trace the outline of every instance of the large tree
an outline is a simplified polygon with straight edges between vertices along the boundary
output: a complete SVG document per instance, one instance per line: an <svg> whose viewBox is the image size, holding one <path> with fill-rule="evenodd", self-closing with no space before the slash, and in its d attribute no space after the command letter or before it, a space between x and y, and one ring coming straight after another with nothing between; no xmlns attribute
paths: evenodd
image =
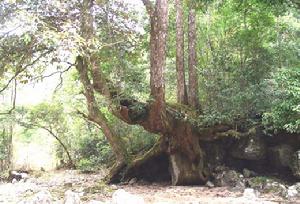
<svg viewBox="0 0 300 204"><path fill-rule="evenodd" d="M218 121L212 124L219 124L214 126L205 122L211 118L199 114L195 110L199 108L198 96L197 73L196 41L204 43L205 39L196 39L196 12L193 1L189 1L188 44L189 85L188 89L189 106L177 106L167 103L165 96L165 85L164 72L168 71L166 67L166 47L168 32L168 0L158 0L154 2L149 0L142 0L146 8L150 24L150 32L145 35L145 40L150 34L150 41L144 53L150 53L150 83L149 90L151 99L141 102L140 98L124 94L122 86L118 86L109 74L110 63L104 63L105 59L112 62L119 59L110 52L112 47L120 43L112 40L112 36L126 28L132 33L136 31L132 27L133 23L122 24L124 19L129 19L122 1L114 1L113 6L106 6L104 1L83 0L57 4L46 1L23 2L22 4L8 4L0 3L0 9L5 11L4 19L15 15L6 15L7 9L16 15L20 10L28 15L25 19L27 23L34 19L33 28L23 33L14 32L0 38L0 42L5 51L0 53L4 60L0 62L0 66L4 68L0 75L6 79L1 85L5 90L15 80L25 83L36 75L40 76L45 70L44 62L51 61L52 65L66 56L76 62L70 62L71 66L75 65L78 75L74 82L80 81L86 101L86 111L78 111L81 115L97 124L103 131L116 157L116 165L110 175L113 182L134 177L146 177L153 179L158 175L165 174L175 185L204 183L210 174L206 169L210 154L208 150L203 148L205 142L215 140L222 136L239 135L237 131L248 131L233 124L224 124ZM224 30L224 36L229 35L224 41L231 39L233 53L225 53L220 47L216 53L214 36L209 36L210 52L207 52L205 62L209 62L214 67L206 81L219 74L218 69L225 68L230 73L225 77L244 76L235 62L239 46L245 47L244 42L249 43L248 49L253 53L253 60L248 62L251 66L256 64L257 51L252 41L257 33L264 26L256 17L260 15L254 14L250 22L258 24L258 28L252 32L237 32L235 25L229 29L223 24L217 30ZM127 157L127 152L121 137L114 130L101 110L99 99L105 101L108 108L116 117L129 124L142 126L148 132L157 134L161 137L154 146L145 154L136 158ZM178 82L180 91L178 102L184 102L184 91L183 51L181 56L177 55ZM229 10L241 13L238 0L234 4L226 9L223 15L230 18L227 22L232 23ZM178 53L183 47L182 22L177 18L178 28ZM123 39L119 42L127 41L121 47L124 57L133 46L128 46L132 41L132 36L131 41ZM114 30L101 25L111 22L118 28ZM118 10L107 14L107 8ZM108 47L107 54L103 54L103 47ZM178 15L181 16L180 5L177 5ZM60 75L67 70L57 69ZM271 22L269 16L265 16L266 22ZM232 59L230 66L225 63ZM103 36L111 41L105 41ZM134 86L139 87L133 80ZM75 55L77 60L71 58ZM110 22L106 17L111 17ZM262 49L262 54L267 53Z"/></svg>
<svg viewBox="0 0 300 204"><path fill-rule="evenodd" d="M177 0L175 1L176 13L176 63L177 83L177 102L183 104L187 104L187 93L185 77L184 54L184 22L183 9L182 0Z"/></svg>
<svg viewBox="0 0 300 204"><path fill-rule="evenodd" d="M196 27L196 12L195 7L193 1L190 1L189 5L188 26L188 56L189 76L188 97L188 99L189 105L196 109L199 108L198 84L197 64L197 60L196 43L197 42L196 35L197 32Z"/></svg>

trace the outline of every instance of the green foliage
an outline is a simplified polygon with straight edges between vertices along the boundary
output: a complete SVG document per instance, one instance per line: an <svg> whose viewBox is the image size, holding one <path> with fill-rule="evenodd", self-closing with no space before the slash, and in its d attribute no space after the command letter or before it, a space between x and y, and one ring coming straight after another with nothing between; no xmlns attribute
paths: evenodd
<svg viewBox="0 0 300 204"><path fill-rule="evenodd" d="M279 130L285 130L292 133L300 133L300 67L297 68L283 69L276 73L275 78L272 85L272 90L274 93L274 100L272 106L270 110L264 114L264 123L268 128L276 131Z"/></svg>
<svg viewBox="0 0 300 204"><path fill-rule="evenodd" d="M246 122L258 118L267 110L272 106L272 98L268 81L277 71L279 67L291 67L296 66L299 62L298 56L299 44L297 36L299 32L299 20L292 8L287 14L281 9L286 5L277 4L271 5L267 2L255 1L257 0L245 1L229 0L222 3L214 2L210 4L205 12L199 12L198 31L199 41L198 39L199 61L198 69L200 74L199 85L199 89L204 115L199 117L199 122L205 124L228 123L235 123L236 120Z"/></svg>
<svg viewBox="0 0 300 204"><path fill-rule="evenodd" d="M86 172L90 171L94 171L95 169L95 165L91 160L83 158L84 159L81 159L78 163L77 167L82 171L88 171Z"/></svg>
<svg viewBox="0 0 300 204"><path fill-rule="evenodd" d="M83 168L89 168L96 167L101 165L108 164L113 156L112 152L108 143L103 139L105 138L99 139L101 138L87 138L87 137L80 141L79 149L77 151L77 155L79 162L78 164L80 169L86 170L88 170Z"/></svg>

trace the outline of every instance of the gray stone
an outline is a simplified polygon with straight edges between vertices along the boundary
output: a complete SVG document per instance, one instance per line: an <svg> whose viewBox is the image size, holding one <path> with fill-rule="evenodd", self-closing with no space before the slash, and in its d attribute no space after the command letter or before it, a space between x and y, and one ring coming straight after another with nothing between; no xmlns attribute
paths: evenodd
<svg viewBox="0 0 300 204"><path fill-rule="evenodd" d="M214 185L211 181L207 181L205 185L206 187L213 188L214 186Z"/></svg>
<svg viewBox="0 0 300 204"><path fill-rule="evenodd" d="M292 186L295 186L298 192L300 192L300 182L296 183Z"/></svg>
<svg viewBox="0 0 300 204"><path fill-rule="evenodd" d="M69 190L65 192L64 203L65 204L80 204L80 197L79 193L74 192L70 190Z"/></svg>
<svg viewBox="0 0 300 204"><path fill-rule="evenodd" d="M243 193L243 197L249 200L253 200L257 199L257 193L254 189L250 188L246 188Z"/></svg>
<svg viewBox="0 0 300 204"><path fill-rule="evenodd" d="M284 185L280 183L271 181L272 180L268 180L265 185L263 185L261 190L264 192L270 193L284 197L288 196L287 195L287 187Z"/></svg>
<svg viewBox="0 0 300 204"><path fill-rule="evenodd" d="M243 170L243 175L246 179L247 178L251 177L251 171L245 168Z"/></svg>
<svg viewBox="0 0 300 204"><path fill-rule="evenodd" d="M225 171L218 172L215 176L215 184L216 186L225 187L225 186L232 187L236 187L239 182L242 182L242 177L241 179L239 175L236 171L232 170L223 170Z"/></svg>
<svg viewBox="0 0 300 204"><path fill-rule="evenodd" d="M292 198L298 196L299 191L298 193L296 186L290 186L287 190L287 196L288 198Z"/></svg>
<svg viewBox="0 0 300 204"><path fill-rule="evenodd" d="M113 184L113 185L110 186L112 190L117 190L119 188L117 186Z"/></svg>
<svg viewBox="0 0 300 204"><path fill-rule="evenodd" d="M131 181L128 182L129 185L133 185L133 184L137 183L137 178L133 178L129 180Z"/></svg>
<svg viewBox="0 0 300 204"><path fill-rule="evenodd" d="M34 197L32 201L32 202L29 203L34 204L52 204L52 197L49 191L41 191L37 193Z"/></svg>
<svg viewBox="0 0 300 204"><path fill-rule="evenodd" d="M112 200L112 204L143 204L145 203L143 198L142 197L131 194L122 189L119 189L113 193Z"/></svg>

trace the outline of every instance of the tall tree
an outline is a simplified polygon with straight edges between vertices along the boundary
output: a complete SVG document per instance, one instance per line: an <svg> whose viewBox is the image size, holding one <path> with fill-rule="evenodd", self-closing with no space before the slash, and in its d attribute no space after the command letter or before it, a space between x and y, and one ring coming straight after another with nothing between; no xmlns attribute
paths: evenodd
<svg viewBox="0 0 300 204"><path fill-rule="evenodd" d="M155 6L152 5L151 1L147 0L143 0L150 18L151 29L150 34L150 78L151 96L153 99L150 110L150 122L153 129L162 130L164 125L164 119L166 112L165 95L165 91L164 70L166 62L166 43L167 39L168 17L168 0L157 0Z"/></svg>
<svg viewBox="0 0 300 204"><path fill-rule="evenodd" d="M183 104L187 104L187 94L185 78L184 59L184 20L183 15L182 0L177 0L175 1L176 13L176 61L177 81L177 102Z"/></svg>
<svg viewBox="0 0 300 204"><path fill-rule="evenodd" d="M196 44L197 39L196 38L196 12L194 6L194 5L191 0L189 4L188 25L188 56L189 76L188 95L188 99L189 105L193 107L194 108L199 108L198 89L198 76L196 67L197 65Z"/></svg>

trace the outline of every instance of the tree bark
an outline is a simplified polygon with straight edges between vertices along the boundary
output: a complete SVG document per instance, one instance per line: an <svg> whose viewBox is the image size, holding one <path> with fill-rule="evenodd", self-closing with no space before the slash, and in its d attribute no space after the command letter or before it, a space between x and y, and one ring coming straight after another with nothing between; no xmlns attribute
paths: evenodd
<svg viewBox="0 0 300 204"><path fill-rule="evenodd" d="M151 95L150 95L153 100L151 104L150 111L150 121L152 128L158 131L162 131L165 125L164 122L165 112L166 114L165 105L165 92L164 71L166 60L166 42L167 38L168 18L168 4L167 0L157 0L153 13L150 14L151 31L150 32L150 79Z"/></svg>
<svg viewBox="0 0 300 204"><path fill-rule="evenodd" d="M186 86L185 78L184 59L184 24L183 17L182 0L177 0L175 1L176 13L176 63L177 83L177 102L181 104L186 104L188 103Z"/></svg>
<svg viewBox="0 0 300 204"><path fill-rule="evenodd" d="M126 150L122 141L116 134L113 134L104 115L101 112L98 107L94 94L93 87L88 76L88 63L83 57L79 56L78 55L76 64L76 68L78 71L80 76L80 80L83 85L84 89L84 94L86 98L88 110L88 114L87 118L91 121L95 123L100 127L109 143L116 157L117 161L121 161L125 160L126 154Z"/></svg>
<svg viewBox="0 0 300 204"><path fill-rule="evenodd" d="M189 55L188 59L189 71L189 78L188 97L188 101L190 106L197 109L199 108L198 89L198 76L196 67L197 65L196 44L196 13L192 3L191 2L189 6L188 27L188 51Z"/></svg>

